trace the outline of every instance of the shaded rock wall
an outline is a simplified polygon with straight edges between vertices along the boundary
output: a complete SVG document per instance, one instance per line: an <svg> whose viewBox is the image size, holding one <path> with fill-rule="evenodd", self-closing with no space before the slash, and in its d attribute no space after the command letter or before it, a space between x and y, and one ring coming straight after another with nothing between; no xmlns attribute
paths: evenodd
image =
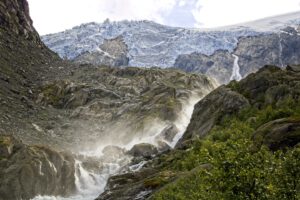
<svg viewBox="0 0 300 200"><path fill-rule="evenodd" d="M0 187L0 200L14 199L16 200L33 198L37 195L58 195L65 196L75 192L75 162L72 156L64 153L60 153L46 147L40 146L29 146L24 144L20 141L10 136L0 135L0 174L1 178Z"/></svg>
<svg viewBox="0 0 300 200"><path fill-rule="evenodd" d="M28 39L32 40L40 44L42 44L38 34L32 25L33 23L30 17L29 12L29 8L27 0L2 0L0 3L0 27L9 31L15 34L24 36Z"/></svg>

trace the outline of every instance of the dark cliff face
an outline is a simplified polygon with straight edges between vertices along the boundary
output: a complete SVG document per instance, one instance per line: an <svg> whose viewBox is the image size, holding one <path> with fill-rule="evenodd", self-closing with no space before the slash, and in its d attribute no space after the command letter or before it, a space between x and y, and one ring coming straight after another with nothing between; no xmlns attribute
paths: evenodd
<svg viewBox="0 0 300 200"><path fill-rule="evenodd" d="M33 23L30 17L29 12L29 6L27 0L1 0L0 3L0 27L10 32L15 34L24 36L28 39L34 40L36 42L41 43L38 33L36 31L33 26Z"/></svg>

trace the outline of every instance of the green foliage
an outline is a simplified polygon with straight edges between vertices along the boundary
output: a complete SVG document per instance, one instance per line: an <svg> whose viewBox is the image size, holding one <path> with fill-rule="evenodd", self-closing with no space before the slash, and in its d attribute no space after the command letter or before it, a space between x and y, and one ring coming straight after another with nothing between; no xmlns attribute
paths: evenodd
<svg viewBox="0 0 300 200"><path fill-rule="evenodd" d="M171 171L164 171L155 176L147 179L145 180L144 181L144 186L147 188L155 188L165 184L169 182L169 180L175 177L175 174Z"/></svg>
<svg viewBox="0 0 300 200"><path fill-rule="evenodd" d="M157 192L152 198L156 200L183 200L188 199L192 200L207 199L289 199L300 199L300 147L272 152L264 146L255 149L252 137L253 132L261 125L272 120L288 117L298 117L300 113L299 104L289 99L276 105L270 105L266 106L262 109L258 109L253 107L243 111L236 116L229 117L223 120L221 124L215 127L210 133L208 137L203 140L195 141L188 150L177 151L170 156L169 160L163 158L160 162L165 163L162 167L169 170L178 171L187 174L179 178L175 181L167 185ZM201 167L205 164L211 164L211 168Z"/></svg>
<svg viewBox="0 0 300 200"><path fill-rule="evenodd" d="M11 145L12 141L10 137L8 136L0 136L0 145L2 145L6 146Z"/></svg>

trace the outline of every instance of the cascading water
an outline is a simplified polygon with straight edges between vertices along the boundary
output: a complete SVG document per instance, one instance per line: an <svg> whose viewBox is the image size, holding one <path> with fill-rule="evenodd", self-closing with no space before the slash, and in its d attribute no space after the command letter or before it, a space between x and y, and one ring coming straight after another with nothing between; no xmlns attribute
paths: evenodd
<svg viewBox="0 0 300 200"><path fill-rule="evenodd" d="M174 125L178 127L179 131L175 136L173 139L173 141L169 144L173 149L177 143L183 135L186 130L189 123L191 119L195 104L203 98L198 96L200 95L193 93L192 94L190 98L185 104L184 108L182 109L181 113L178 118L174 123Z"/></svg>
<svg viewBox="0 0 300 200"><path fill-rule="evenodd" d="M105 147L104 145L93 151L83 152L79 157L91 157L102 161L101 170L97 172L85 168L81 160L76 160L75 165L76 170L75 175L75 183L77 191L77 195L65 198L66 197L42 196L37 196L32 200L90 200L94 199L101 194L104 190L107 183L109 176L119 173L122 168L130 164L131 158L126 155L125 156L125 152L118 156L111 155L107 162L106 155L102 152ZM174 148L176 144L183 135L190 121L194 109L194 105L204 96L199 96L198 92L192 92L189 99L183 102L182 103L183 107L177 119L173 124L178 128L178 132L175 136L172 141L165 141L170 147ZM156 126L152 125L153 129L150 129L148 134L141 137L134 138L130 143L126 144L121 144L117 145L122 149L128 150L132 148L135 144L145 143L152 144L157 146L157 136L166 128L167 124L161 123ZM143 161L139 163L128 167L129 170L134 172L140 170L148 161ZM111 145L117 146L116 144L107 144L108 146ZM202 93L207 93L210 91L206 91Z"/></svg>
<svg viewBox="0 0 300 200"><path fill-rule="evenodd" d="M279 58L280 66L283 67L284 65L283 66L282 55L283 48L282 45L282 40L281 33L278 34L279 40Z"/></svg>
<svg viewBox="0 0 300 200"><path fill-rule="evenodd" d="M75 163L75 183L77 191L77 196L76 194L73 196L69 197L45 196L38 196L33 199L34 200L92 200L96 198L97 196L103 192L107 182L108 178L112 175L116 174L122 166L121 162L118 160L114 161L116 162L108 163L103 163L101 172L96 173L91 170L88 170L83 167L82 161L76 160ZM127 165L128 164L130 160L128 159ZM123 166L124 164L124 159L123 161ZM100 157L97 159L101 159Z"/></svg>
<svg viewBox="0 0 300 200"><path fill-rule="evenodd" d="M233 54L231 55L235 58L233 66L232 74L230 78L230 80L235 80L239 81L243 78L242 77L240 73L240 68L238 63L239 61L239 57L237 55Z"/></svg>

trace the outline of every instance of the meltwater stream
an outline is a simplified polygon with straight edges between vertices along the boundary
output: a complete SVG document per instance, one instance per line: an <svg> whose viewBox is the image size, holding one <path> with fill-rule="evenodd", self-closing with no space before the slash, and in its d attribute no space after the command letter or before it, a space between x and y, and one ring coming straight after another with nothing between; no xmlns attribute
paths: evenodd
<svg viewBox="0 0 300 200"><path fill-rule="evenodd" d="M121 169L128 165L128 167L126 169L134 172L139 170L148 162L144 161L140 163L130 166L129 165L131 160L129 156L124 154L117 156L110 156L111 158L107 160L101 151L106 147L104 146L93 151L86 152L82 152L82 154L77 157L91 157L102 161L101 166L101 170L97 172L89 170L84 167L83 162L78 159L75 163L76 172L75 175L75 183L77 191L77 194L69 197L49 196L37 196L32 200L92 200L98 197L102 193L103 193L109 177L116 174L121 173ZM195 92L190 96L189 100L183 102L183 106L182 110L174 124L178 128L178 132L175 136L171 142L165 141L170 147L174 148L176 144L183 135L189 123L194 109L194 105L202 98ZM157 146L158 144L156 140L157 136L166 128L166 126L158 126L159 130L155 133L152 133L142 138L136 138L129 143L125 145L119 145L119 147L128 150L130 150L135 144L146 143L152 144ZM107 144L109 146L115 144Z"/></svg>
<svg viewBox="0 0 300 200"><path fill-rule="evenodd" d="M233 54L231 55L235 58L233 66L232 74L230 78L230 80L234 80L239 81L243 78L242 77L240 73L240 68L238 63L239 61L239 57L237 55Z"/></svg>

